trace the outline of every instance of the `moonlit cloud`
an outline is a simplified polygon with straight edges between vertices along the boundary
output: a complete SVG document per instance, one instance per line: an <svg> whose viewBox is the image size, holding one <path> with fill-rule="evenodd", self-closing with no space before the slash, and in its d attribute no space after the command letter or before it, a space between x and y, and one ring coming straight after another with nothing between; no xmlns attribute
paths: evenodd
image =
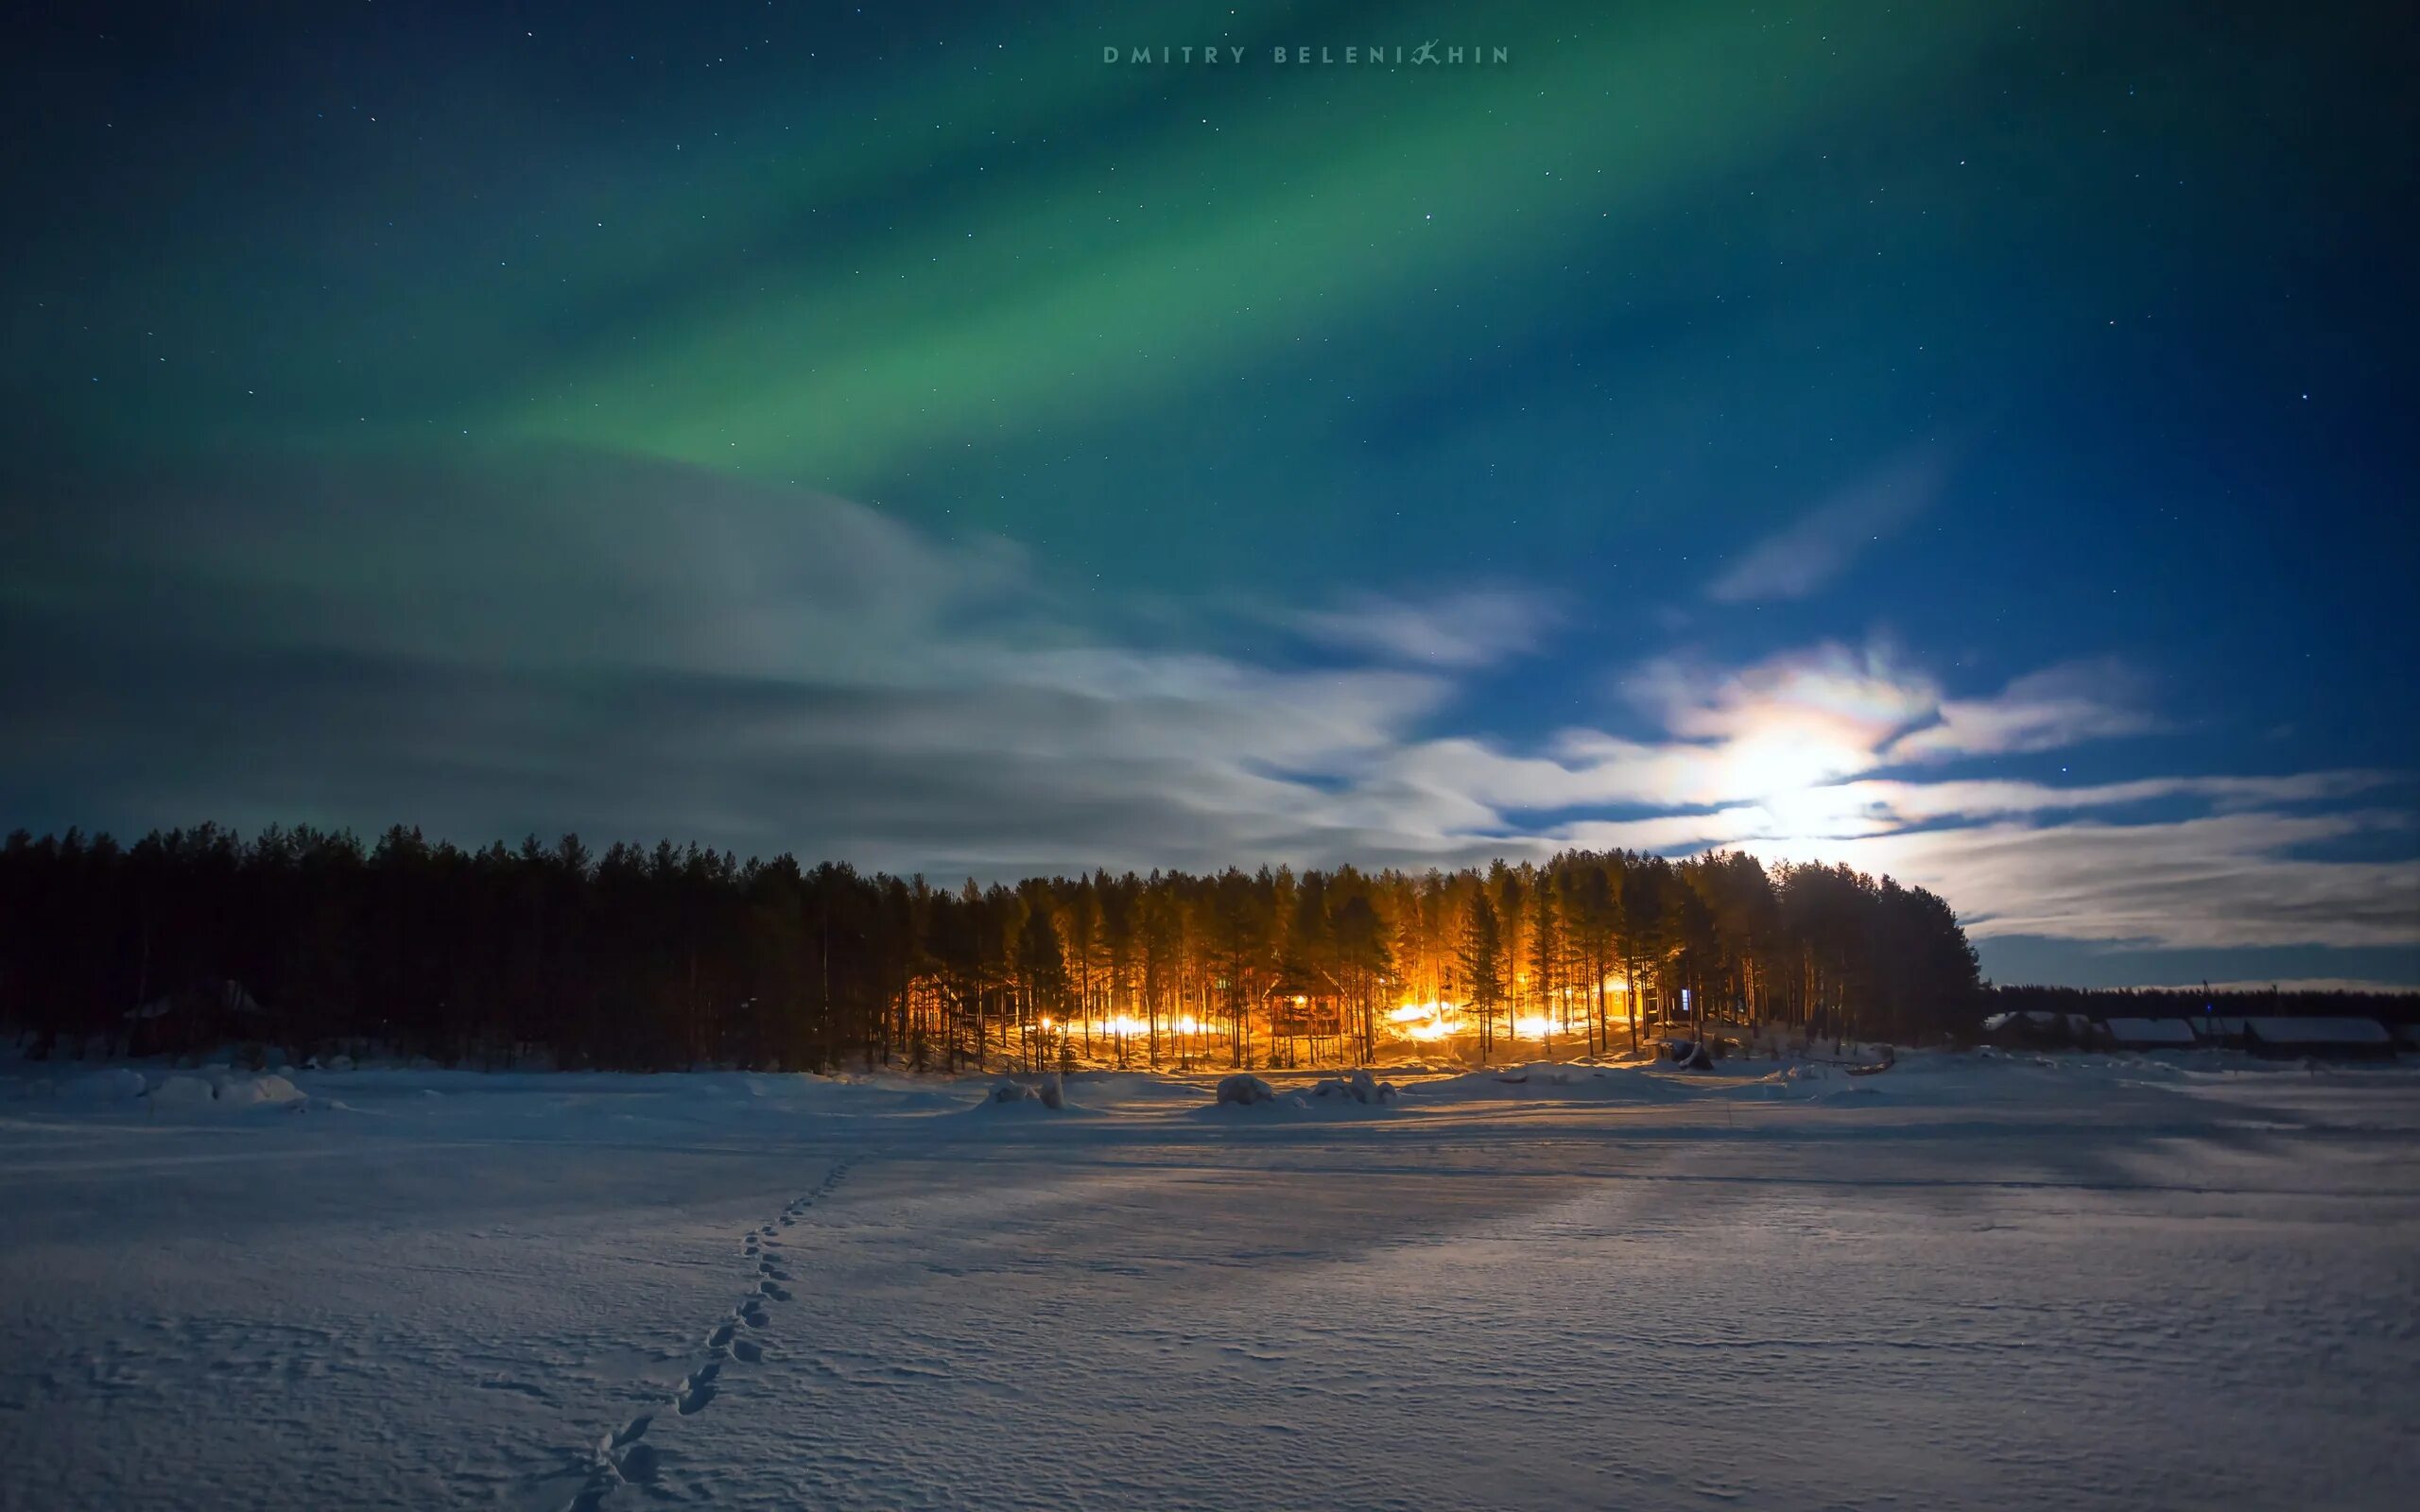
<svg viewBox="0 0 2420 1512"><path fill-rule="evenodd" d="M1975 818L2107 810L2180 798L2203 799L2221 809L2304 803L2346 798L2400 782L2397 774L2382 771L2347 770L2303 773L2281 777L2175 777L2064 787L2020 781L1867 781L1843 784L1834 790L1842 808L1885 815L1896 822L1910 823L1951 817Z"/></svg>
<svg viewBox="0 0 2420 1512"><path fill-rule="evenodd" d="M2062 748L2091 740L2139 733L2154 728L2156 722L2133 700L2140 696L2137 682L2120 664L2105 661L2065 664L2017 678L1994 698L1945 701L1937 709L1938 720L1895 741L1889 751L1893 760L1915 761L1962 756L2011 754Z"/></svg>
<svg viewBox="0 0 2420 1512"><path fill-rule="evenodd" d="M1971 935L2024 935L2210 949L2313 944L2345 948L2409 947L2420 938L2420 863L2315 859L2306 853L2314 845L2410 824L2408 814L2371 811L2329 814L2234 813L2165 822L2115 823L2084 818L2047 827L2007 822L1902 832L1825 846L1824 854L1952 895ZM1750 846L1772 854L1789 848Z"/></svg>

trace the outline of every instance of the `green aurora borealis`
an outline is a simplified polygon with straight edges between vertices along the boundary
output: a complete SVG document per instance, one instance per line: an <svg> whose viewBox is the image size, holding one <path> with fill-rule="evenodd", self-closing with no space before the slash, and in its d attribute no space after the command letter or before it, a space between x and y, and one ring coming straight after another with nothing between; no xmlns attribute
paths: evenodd
<svg viewBox="0 0 2420 1512"><path fill-rule="evenodd" d="M1905 868L1969 909L1994 971L2100 981L2242 974L2420 980L2409 699L2412 536L2409 253L2388 225L2413 180L2411 25L2350 4L2273 9L2054 5L526 5L492 11L382 3L227 12L121 7L19 25L7 327L6 688L26 717L0 754L0 788L26 824L422 820L445 830L624 829L943 871L1109 863L1441 858L1564 843L1798 846ZM1820 712L1810 783L1883 783L1774 820L1788 796L1639 773L1736 770L1727 744L1801 729L1773 701ZM2115 826L2162 865L2048 910L2014 903ZM1273 61L1274 46L1412 45L1430 38L1510 54L1460 68ZM2119 926L2125 898L2175 875L2222 891ZM1218 42L1241 61L1104 62L1103 51ZM688 746L623 747L657 720L696 721ZM1889 718L1962 731L1903 746Z"/></svg>

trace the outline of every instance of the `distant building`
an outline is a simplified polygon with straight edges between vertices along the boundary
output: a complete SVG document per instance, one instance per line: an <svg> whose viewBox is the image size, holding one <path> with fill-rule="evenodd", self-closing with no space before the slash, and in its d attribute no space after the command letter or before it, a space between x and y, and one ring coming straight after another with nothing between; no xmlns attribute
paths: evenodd
<svg viewBox="0 0 2420 1512"><path fill-rule="evenodd" d="M2188 1021L2203 1044L2216 1048L2242 1048L2246 1041L2246 1019L2238 1015L2220 1015L2206 1014Z"/></svg>
<svg viewBox="0 0 2420 1512"><path fill-rule="evenodd" d="M1293 967L1284 971L1265 991L1263 1005L1270 1025L1272 1064L1327 1064L1356 1058L1354 1030L1341 990L1331 977L1314 968Z"/></svg>
<svg viewBox="0 0 2420 1512"><path fill-rule="evenodd" d="M2197 1048L2203 1042L2188 1021L2179 1018L2110 1018L2102 1023L2099 1037L2100 1043L2111 1048L2134 1050L2188 1049Z"/></svg>
<svg viewBox="0 0 2420 1512"><path fill-rule="evenodd" d="M2246 1048L2263 1056L2378 1059L2393 1058L2396 1042L2382 1024L2371 1019L2325 1017L2254 1017L2244 1020Z"/></svg>

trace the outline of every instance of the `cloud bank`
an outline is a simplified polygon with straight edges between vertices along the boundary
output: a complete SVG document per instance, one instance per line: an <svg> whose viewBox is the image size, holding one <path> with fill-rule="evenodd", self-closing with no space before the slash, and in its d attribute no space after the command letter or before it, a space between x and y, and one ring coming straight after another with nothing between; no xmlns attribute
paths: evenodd
<svg viewBox="0 0 2420 1512"><path fill-rule="evenodd" d="M1301 613L1260 651L1205 652L1209 635L1114 633L1074 615L1013 542L934 538L864 506L662 465L551 455L447 471L342 465L87 494L52 490L0 540L0 694L17 714L0 739L0 780L18 821L35 826L417 822L461 840L576 829L595 841L666 835L950 878L1077 869L1263 864L1444 867L1579 846L1674 851L1730 845L1772 858L1839 860L1941 890L1978 933L2219 949L2281 945L2408 949L2420 942L2420 864L2377 853L2411 854L2408 773L2159 774L2070 787L1978 765L2128 736L2154 727L2139 680L2115 662L2076 662L2023 673L1987 695L1953 696L1904 656L1824 644L1734 666L1667 655L1626 669L1627 725L1582 723L1521 743L1454 726L1456 702L1495 662L1546 644L1556 621L1517 589L1392 597L1363 590Z"/></svg>

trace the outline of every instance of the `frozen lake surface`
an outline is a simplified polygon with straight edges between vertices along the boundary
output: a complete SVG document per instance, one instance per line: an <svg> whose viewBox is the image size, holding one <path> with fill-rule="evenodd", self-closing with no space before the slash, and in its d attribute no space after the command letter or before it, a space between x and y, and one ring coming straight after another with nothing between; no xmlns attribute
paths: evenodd
<svg viewBox="0 0 2420 1512"><path fill-rule="evenodd" d="M134 1098L126 1074L19 1066L0 1089L0 1506L26 1509L505 1507L1494 1508L2405 1506L2420 1457L2420 1074L2200 1057L1920 1057L1872 1079L1547 1066L1416 1084L1395 1102L1211 1107L1209 1082L1100 1074L1068 1079L1068 1110L990 1104L986 1080L295 1072L294 1089L237 1080Z"/></svg>

